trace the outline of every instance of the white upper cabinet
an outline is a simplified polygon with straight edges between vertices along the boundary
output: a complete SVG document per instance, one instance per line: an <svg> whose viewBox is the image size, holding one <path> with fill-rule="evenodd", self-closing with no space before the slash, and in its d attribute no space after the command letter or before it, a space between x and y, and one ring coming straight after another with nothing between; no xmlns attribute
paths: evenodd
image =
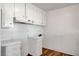
<svg viewBox="0 0 79 59"><path fill-rule="evenodd" d="M18 22L28 23L38 25L45 25L46 23L46 15L45 11L44 11L41 9L32 4L28 3L24 4L26 3L13 3L15 4L11 3L4 3L6 4L2 4L1 12L2 20L1 18L2 22L2 28L8 28L13 27L13 21L14 19ZM13 18L14 17L16 18Z"/></svg>
<svg viewBox="0 0 79 59"><path fill-rule="evenodd" d="M45 25L45 20L46 20L45 16L46 16L44 11L41 9L37 7L30 3L25 3L27 4L23 3L15 3L15 17L17 21L18 19L17 23L19 21L20 22L33 24L38 25Z"/></svg>
<svg viewBox="0 0 79 59"><path fill-rule="evenodd" d="M41 9L37 7L32 4L26 3L26 19L28 23L36 24L37 25L45 25L45 24L44 20L47 20L45 18L45 14L42 9ZM44 23L44 24L43 24L43 23Z"/></svg>
<svg viewBox="0 0 79 59"><path fill-rule="evenodd" d="M10 3L6 3L2 4L1 12L1 15L2 19L1 17L2 23L2 28L9 28L13 27L13 22L14 10L14 4Z"/></svg>
<svg viewBox="0 0 79 59"><path fill-rule="evenodd" d="M25 21L25 3L15 3L15 14L16 20Z"/></svg>

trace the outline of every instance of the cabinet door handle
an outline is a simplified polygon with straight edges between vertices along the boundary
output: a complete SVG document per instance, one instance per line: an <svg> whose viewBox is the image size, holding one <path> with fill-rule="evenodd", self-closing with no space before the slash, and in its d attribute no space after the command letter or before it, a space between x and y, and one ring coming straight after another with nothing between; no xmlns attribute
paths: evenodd
<svg viewBox="0 0 79 59"><path fill-rule="evenodd" d="M31 22L34 23L34 21Z"/></svg>

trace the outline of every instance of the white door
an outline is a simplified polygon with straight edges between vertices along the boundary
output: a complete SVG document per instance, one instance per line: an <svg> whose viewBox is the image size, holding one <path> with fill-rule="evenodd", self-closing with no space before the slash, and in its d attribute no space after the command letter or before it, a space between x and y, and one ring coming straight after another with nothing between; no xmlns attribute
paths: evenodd
<svg viewBox="0 0 79 59"><path fill-rule="evenodd" d="M14 10L14 4L10 3L5 3L3 4L2 5L2 28L6 28L13 27L13 22Z"/></svg>

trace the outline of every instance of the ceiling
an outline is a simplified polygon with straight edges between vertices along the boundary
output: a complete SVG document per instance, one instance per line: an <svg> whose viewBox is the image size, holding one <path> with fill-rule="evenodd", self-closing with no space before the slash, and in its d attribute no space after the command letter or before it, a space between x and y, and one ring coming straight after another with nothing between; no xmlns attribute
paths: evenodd
<svg viewBox="0 0 79 59"><path fill-rule="evenodd" d="M33 4L42 9L46 11L48 11L57 9L69 6L74 5L79 3L33 3Z"/></svg>

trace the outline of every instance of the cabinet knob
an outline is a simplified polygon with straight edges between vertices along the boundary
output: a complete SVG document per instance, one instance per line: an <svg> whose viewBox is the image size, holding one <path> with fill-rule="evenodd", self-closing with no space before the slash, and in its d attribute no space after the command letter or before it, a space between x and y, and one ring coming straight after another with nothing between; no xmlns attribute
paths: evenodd
<svg viewBox="0 0 79 59"><path fill-rule="evenodd" d="M34 23L34 21L31 22Z"/></svg>
<svg viewBox="0 0 79 59"><path fill-rule="evenodd" d="M30 22L32 20L27 20Z"/></svg>

